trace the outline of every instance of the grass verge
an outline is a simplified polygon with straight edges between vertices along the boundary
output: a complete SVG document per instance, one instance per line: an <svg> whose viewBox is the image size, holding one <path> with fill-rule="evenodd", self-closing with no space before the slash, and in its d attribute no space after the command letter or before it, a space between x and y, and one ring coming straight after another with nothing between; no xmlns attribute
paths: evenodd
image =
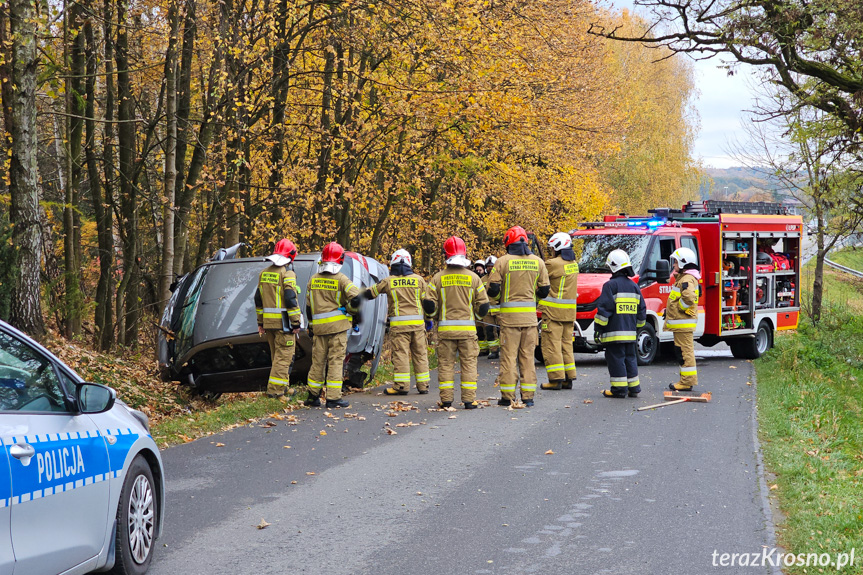
<svg viewBox="0 0 863 575"><path fill-rule="evenodd" d="M813 327L807 317L802 317L798 332L777 336L774 349L757 361L759 430L766 467L776 476L770 490L777 498L786 518L778 533L779 543L790 553L849 553L856 548L856 565L842 570L848 573L863 573L863 504L863 340L863 283L832 273L826 277L825 306L820 324ZM791 574L835 572L833 568L805 567L786 567L785 572Z"/></svg>

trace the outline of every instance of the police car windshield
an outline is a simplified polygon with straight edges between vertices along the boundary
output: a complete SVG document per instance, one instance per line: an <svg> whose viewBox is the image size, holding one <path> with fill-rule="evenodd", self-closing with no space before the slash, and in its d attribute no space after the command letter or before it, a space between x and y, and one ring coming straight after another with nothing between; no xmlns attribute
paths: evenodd
<svg viewBox="0 0 863 575"><path fill-rule="evenodd" d="M606 264L606 259L609 253L617 248L623 250L630 256L630 260L636 273L639 271L650 241L650 236L637 234L598 234L594 235L579 235L573 236L573 248L579 263L579 272L584 273L611 273Z"/></svg>

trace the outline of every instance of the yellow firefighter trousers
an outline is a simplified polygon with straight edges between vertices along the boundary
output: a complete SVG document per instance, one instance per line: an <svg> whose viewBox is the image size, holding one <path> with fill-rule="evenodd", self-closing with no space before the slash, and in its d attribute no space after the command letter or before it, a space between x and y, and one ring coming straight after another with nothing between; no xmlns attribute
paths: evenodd
<svg viewBox="0 0 863 575"><path fill-rule="evenodd" d="M521 400L533 399L536 388L537 378L534 363L534 354L537 341L537 331L535 326L525 327L510 327L502 326L500 334L500 374L499 378L501 394L504 399L514 400L520 371L521 389Z"/></svg>
<svg viewBox="0 0 863 575"><path fill-rule="evenodd" d="M416 380L416 386L418 390L428 390L430 378L428 360L427 338L424 330L411 331L390 333L390 340L392 351L394 389L401 391L410 391L411 361L413 361L414 372Z"/></svg>
<svg viewBox="0 0 863 575"><path fill-rule="evenodd" d="M457 357L460 363L461 371L461 402L470 403L476 400L477 381L478 377L477 368L477 360L479 352L478 340L475 335L471 338L459 339L439 339L437 348L438 356L438 375L440 398L441 402L454 402L454 390L455 364Z"/></svg>
<svg viewBox="0 0 863 575"><path fill-rule="evenodd" d="M680 332L673 332L677 358L680 365L679 371L680 375L679 382L681 386L693 386L697 385L697 371L694 350L693 332Z"/></svg>
<svg viewBox="0 0 863 575"><path fill-rule="evenodd" d="M347 342L347 331L326 335L315 335L313 339L312 361L308 376L308 384L312 395L319 396L322 388L326 385L326 400L336 400L342 398L343 371Z"/></svg>
<svg viewBox="0 0 863 575"><path fill-rule="evenodd" d="M541 323L541 347L549 381L557 381L576 378L576 370L573 353L573 322L560 322L544 319Z"/></svg>
<svg viewBox="0 0 863 575"><path fill-rule="evenodd" d="M267 386L267 393L271 395L281 395L285 394L289 383L289 376L291 364L294 356L295 346L295 336L290 333L286 333L276 330L266 330L265 333L270 349L272 361L272 365Z"/></svg>

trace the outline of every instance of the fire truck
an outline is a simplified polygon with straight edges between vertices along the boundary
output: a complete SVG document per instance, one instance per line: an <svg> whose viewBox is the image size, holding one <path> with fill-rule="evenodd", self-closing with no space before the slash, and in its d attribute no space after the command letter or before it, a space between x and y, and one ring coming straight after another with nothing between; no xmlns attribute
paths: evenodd
<svg viewBox="0 0 863 575"><path fill-rule="evenodd" d="M647 307L647 322L637 335L639 365L649 365L661 351L670 353L674 334L663 329L663 314L672 285L670 255L676 248L687 247L697 254L701 273L696 340L707 347L726 341L735 358L756 359L772 346L775 331L796 329L799 317L801 236L803 223L801 216L790 214L779 204L763 202L724 202L708 200L688 203L679 210L664 208L649 210L647 216L608 215L600 222L587 222L570 232L579 262L577 320L574 336L574 350L578 352L599 352L603 346L593 338L593 320L602 286L611 277L604 261L613 249L622 249L629 254L636 275L633 279L641 288Z"/></svg>

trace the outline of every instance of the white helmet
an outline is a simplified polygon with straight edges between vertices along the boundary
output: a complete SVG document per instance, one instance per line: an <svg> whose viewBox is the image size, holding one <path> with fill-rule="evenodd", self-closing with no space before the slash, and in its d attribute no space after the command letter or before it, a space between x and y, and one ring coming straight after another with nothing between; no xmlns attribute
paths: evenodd
<svg viewBox="0 0 863 575"><path fill-rule="evenodd" d="M551 236L548 242L548 244L553 250L558 251L568 248L572 247L572 238L568 233L564 232L558 232Z"/></svg>
<svg viewBox="0 0 863 575"><path fill-rule="evenodd" d="M625 251L618 249L614 249L608 256L606 260L607 265L613 273L615 273L620 270L627 267L631 267L630 259L628 255Z"/></svg>
<svg viewBox="0 0 863 575"><path fill-rule="evenodd" d="M486 258L485 263L485 265L488 269L488 267L493 267L496 263L497 259L495 255L491 255Z"/></svg>
<svg viewBox="0 0 863 575"><path fill-rule="evenodd" d="M691 264L693 265L697 265L697 256L690 248L682 247L674 251L670 256L673 262L675 259L678 263L678 266L682 269L686 266Z"/></svg>
<svg viewBox="0 0 863 575"><path fill-rule="evenodd" d="M408 267L412 267L412 258L410 254L406 250L402 249L397 249L393 254L391 258L390 265L392 266L393 264L402 263L406 264Z"/></svg>

